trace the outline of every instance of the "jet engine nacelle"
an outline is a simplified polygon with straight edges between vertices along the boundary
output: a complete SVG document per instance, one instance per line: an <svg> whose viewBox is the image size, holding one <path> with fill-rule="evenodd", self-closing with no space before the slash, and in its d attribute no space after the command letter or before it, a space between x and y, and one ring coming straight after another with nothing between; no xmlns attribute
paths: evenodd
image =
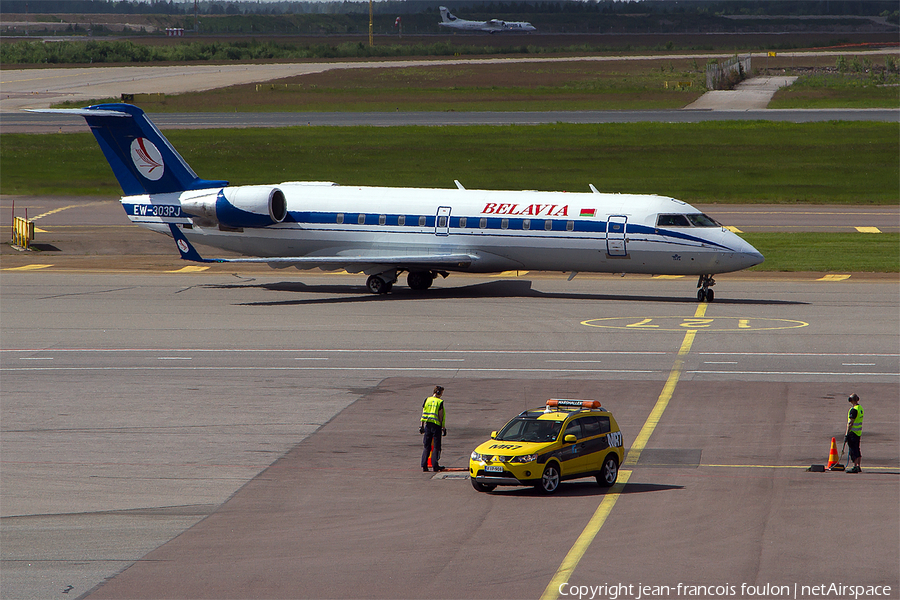
<svg viewBox="0 0 900 600"><path fill-rule="evenodd" d="M255 227L262 227L283 222L287 212L285 195L279 188L271 186L237 186L221 188L217 193L182 199L181 204L183 212L206 221L232 228Z"/></svg>

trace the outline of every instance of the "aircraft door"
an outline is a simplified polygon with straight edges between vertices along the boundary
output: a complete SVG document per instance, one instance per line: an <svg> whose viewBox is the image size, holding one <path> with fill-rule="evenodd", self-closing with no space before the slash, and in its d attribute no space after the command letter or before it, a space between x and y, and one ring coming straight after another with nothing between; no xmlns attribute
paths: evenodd
<svg viewBox="0 0 900 600"><path fill-rule="evenodd" d="M618 215L618 216L609 216L607 226L607 255L614 257L622 257L627 256L626 241L625 237L627 216Z"/></svg>
<svg viewBox="0 0 900 600"><path fill-rule="evenodd" d="M449 235L449 230L451 207L439 207L437 211L435 223L435 234L439 236L445 236Z"/></svg>

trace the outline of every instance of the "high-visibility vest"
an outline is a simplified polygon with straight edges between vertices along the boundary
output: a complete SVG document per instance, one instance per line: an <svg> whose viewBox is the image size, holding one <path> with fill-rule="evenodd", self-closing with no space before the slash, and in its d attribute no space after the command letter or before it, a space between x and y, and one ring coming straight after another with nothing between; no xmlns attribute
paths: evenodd
<svg viewBox="0 0 900 600"><path fill-rule="evenodd" d="M848 422L850 419L850 413L855 409L857 412L855 419L854 419L850 429L850 433L855 433L856 435L861 437L862 433L863 415L863 409L861 405L857 405L848 410Z"/></svg>
<svg viewBox="0 0 900 600"><path fill-rule="evenodd" d="M433 396L427 398L424 404L421 421L432 423L443 427L443 422L440 416L440 409L442 408L443 400Z"/></svg>

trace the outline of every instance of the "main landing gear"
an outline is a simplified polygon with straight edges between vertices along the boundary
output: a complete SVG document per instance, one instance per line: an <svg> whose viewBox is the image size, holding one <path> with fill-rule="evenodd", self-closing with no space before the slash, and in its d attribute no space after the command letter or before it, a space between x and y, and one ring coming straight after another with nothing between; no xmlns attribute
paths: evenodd
<svg viewBox="0 0 900 600"><path fill-rule="evenodd" d="M715 285L715 281L711 275L701 275L698 282L697 287L699 288L697 294L697 300L700 302L706 301L711 303L714 299L714 291L710 288Z"/></svg>
<svg viewBox="0 0 900 600"><path fill-rule="evenodd" d="M398 276L398 270L394 269L381 273L371 275L367 280L366 285L368 291L375 294L386 294L390 292L394 283L396 283ZM418 271L409 271L407 277L407 282L410 288L417 291L424 291L431 287L437 275L440 275L445 278L450 274L443 271Z"/></svg>

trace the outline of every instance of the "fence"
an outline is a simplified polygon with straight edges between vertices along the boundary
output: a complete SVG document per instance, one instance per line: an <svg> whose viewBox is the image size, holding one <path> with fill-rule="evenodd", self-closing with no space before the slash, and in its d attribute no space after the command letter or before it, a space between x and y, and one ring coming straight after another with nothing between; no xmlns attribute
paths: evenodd
<svg viewBox="0 0 900 600"><path fill-rule="evenodd" d="M751 58L749 55L743 58L737 56L722 63L712 63L707 65L706 72L706 84L707 90L715 90L730 89L737 83L743 80L751 70Z"/></svg>
<svg viewBox="0 0 900 600"><path fill-rule="evenodd" d="M13 230L13 237L12 241L14 245L27 249L30 243L34 238L34 222L20 217L14 217Z"/></svg>

